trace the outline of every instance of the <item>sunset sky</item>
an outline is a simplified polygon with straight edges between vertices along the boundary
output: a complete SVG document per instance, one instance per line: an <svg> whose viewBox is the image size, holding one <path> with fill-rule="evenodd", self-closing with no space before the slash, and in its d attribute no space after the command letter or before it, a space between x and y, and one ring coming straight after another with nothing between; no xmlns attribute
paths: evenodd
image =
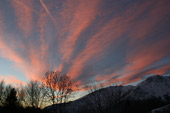
<svg viewBox="0 0 170 113"><path fill-rule="evenodd" d="M4 79L8 83L12 83L16 84L30 80L38 80L49 70L59 70L69 75L73 79L77 81L80 86L95 81L102 81L108 85L117 82L124 84L133 83L155 74L166 75L170 75L170 0L0 0L0 80Z"/></svg>

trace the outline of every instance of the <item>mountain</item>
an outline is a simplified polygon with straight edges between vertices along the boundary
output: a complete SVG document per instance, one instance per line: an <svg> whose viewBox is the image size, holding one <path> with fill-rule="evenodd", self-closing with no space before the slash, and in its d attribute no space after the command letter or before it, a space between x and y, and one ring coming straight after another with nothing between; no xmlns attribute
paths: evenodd
<svg viewBox="0 0 170 113"><path fill-rule="evenodd" d="M158 108L167 105L165 104L170 104L170 77L168 76L164 76L156 75L151 77L150 77L145 80L139 84L135 86L127 85L129 86L111 86L94 91L93 91L87 95L79 99L72 102L67 103L65 106L66 113L72 113L73 111L79 113L91 113L89 112L98 113L146 113L156 108ZM49 106L44 109L52 109L52 106ZM59 105L54 105L57 106L61 106Z"/></svg>
<svg viewBox="0 0 170 113"><path fill-rule="evenodd" d="M170 104L167 105L159 108L157 108L151 111L151 113L170 113Z"/></svg>
<svg viewBox="0 0 170 113"><path fill-rule="evenodd" d="M170 99L169 96L170 98L170 77L168 76L164 76L157 75L150 77L133 88L129 96L131 98L137 100L143 100L151 98L158 98L162 99L166 101L166 99Z"/></svg>

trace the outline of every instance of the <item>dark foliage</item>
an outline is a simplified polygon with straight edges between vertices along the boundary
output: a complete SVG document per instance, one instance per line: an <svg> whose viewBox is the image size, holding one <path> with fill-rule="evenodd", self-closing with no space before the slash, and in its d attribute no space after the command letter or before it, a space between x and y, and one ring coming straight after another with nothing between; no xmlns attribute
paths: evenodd
<svg viewBox="0 0 170 113"><path fill-rule="evenodd" d="M12 88L9 93L6 99L5 106L9 107L10 108L14 108L18 107L19 104L18 103L17 96L16 95L17 93L15 88Z"/></svg>
<svg viewBox="0 0 170 113"><path fill-rule="evenodd" d="M15 88L11 88L8 95L7 96L6 101L5 99L5 103L4 105L0 107L0 113L48 113L48 112L37 108L29 107L26 108L22 107L18 101L17 96L17 92Z"/></svg>
<svg viewBox="0 0 170 113"><path fill-rule="evenodd" d="M12 109L10 109L6 106L2 106L4 107L0 107L0 113L48 113L50 112L37 108L29 107L27 108L19 107Z"/></svg>

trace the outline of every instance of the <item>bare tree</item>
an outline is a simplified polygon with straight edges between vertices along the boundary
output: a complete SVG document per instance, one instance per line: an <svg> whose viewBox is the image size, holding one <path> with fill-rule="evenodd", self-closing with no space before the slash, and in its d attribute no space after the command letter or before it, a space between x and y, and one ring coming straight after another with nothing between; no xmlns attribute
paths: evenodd
<svg viewBox="0 0 170 113"><path fill-rule="evenodd" d="M70 77L65 74L60 73L62 72L54 71L50 71L46 73L43 79L43 82L47 89L48 89L47 98L48 96L51 102L52 102L54 111L56 112L56 109L57 111L58 112L60 112L58 107L57 109L56 108L57 106L54 104L59 104L63 103L64 106L64 103L68 102L69 97L71 97L73 93L73 90L75 83Z"/></svg>
<svg viewBox="0 0 170 113"><path fill-rule="evenodd" d="M122 102L124 102L131 91L131 90L130 88L126 88L125 90L125 87L120 85L121 86L115 85L117 86L111 86L106 89L107 94L106 94L104 99L106 106L105 105L105 110L108 112L114 111L114 113L118 113L122 112L122 108L124 103Z"/></svg>
<svg viewBox="0 0 170 113"><path fill-rule="evenodd" d="M5 84L3 80L1 81L0 82L0 106L3 106L5 99L5 95L6 97L5 92Z"/></svg>
<svg viewBox="0 0 170 113"><path fill-rule="evenodd" d="M26 100L26 94L25 85L24 87L21 83L20 86L17 90L17 94L19 103L24 107L28 106L28 102Z"/></svg>
<svg viewBox="0 0 170 113"><path fill-rule="evenodd" d="M86 110L87 108L89 112L93 113L97 112L98 113L104 113L103 104L103 99L102 94L98 91L100 90L104 87L103 86L101 83L95 82L93 83L88 86L89 88L89 90L88 91L90 95L89 96L87 99L86 101L85 99L86 106L87 104Z"/></svg>
<svg viewBox="0 0 170 113"><path fill-rule="evenodd" d="M88 90L90 95L89 94L88 100L85 100L86 105L90 107L91 108L88 108L90 112L97 113L108 113L112 112L116 113L117 112L121 112L120 103L121 105L126 98L130 92L131 91L130 89L126 89L126 90L121 86L116 85L114 86L110 86L104 87L104 85L100 83L94 82L94 83L90 85L90 89ZM119 108L117 107L115 106L119 106ZM114 109L115 108L117 109Z"/></svg>
<svg viewBox="0 0 170 113"><path fill-rule="evenodd" d="M30 106L36 108L41 108L43 106L46 93L47 93L45 88L41 82L35 81L31 81L25 86L23 86L21 87L18 95L21 102L22 102L23 106Z"/></svg>

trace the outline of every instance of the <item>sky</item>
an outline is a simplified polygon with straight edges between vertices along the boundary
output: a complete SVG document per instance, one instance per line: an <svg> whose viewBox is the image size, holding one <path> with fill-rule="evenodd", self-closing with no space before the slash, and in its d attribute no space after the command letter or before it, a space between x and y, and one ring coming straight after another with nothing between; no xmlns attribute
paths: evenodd
<svg viewBox="0 0 170 113"><path fill-rule="evenodd" d="M68 74L72 79L76 80L79 85L85 85L96 81L100 81L107 85L115 83L128 84L135 83L148 77L156 74L163 75L170 75L170 0L0 0L0 80L4 79L8 83L16 84L28 82L30 80L38 80L42 78L45 72L58 70Z"/></svg>

